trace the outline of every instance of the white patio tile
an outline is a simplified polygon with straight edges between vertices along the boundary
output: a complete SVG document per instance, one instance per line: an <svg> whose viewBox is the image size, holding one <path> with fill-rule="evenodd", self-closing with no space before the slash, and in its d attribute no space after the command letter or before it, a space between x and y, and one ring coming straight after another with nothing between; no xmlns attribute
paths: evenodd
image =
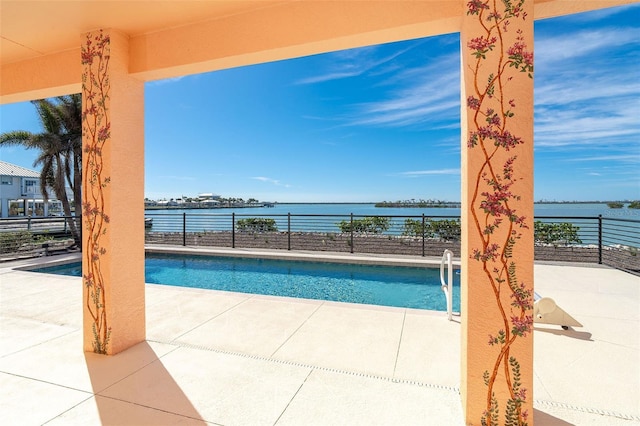
<svg viewBox="0 0 640 426"><path fill-rule="evenodd" d="M314 370L277 423L278 426L297 425L303 424L308 426L347 425L353 426L360 425L464 425L459 393L453 390L429 387L403 383L399 383L368 377L357 376L331 372Z"/></svg>
<svg viewBox="0 0 640 426"><path fill-rule="evenodd" d="M638 397L640 386L640 371L638 354L637 350L599 342L586 342L578 351L566 351L555 359L535 360L534 367L537 371L545 388L553 401L561 401L570 405L602 411L616 412L635 416L640 420L640 401Z"/></svg>
<svg viewBox="0 0 640 426"><path fill-rule="evenodd" d="M75 389L96 393L152 362L160 356L174 349L172 346L156 343L141 343L114 356L109 356L83 352L82 333L78 331L60 337L0 359L0 371L31 378Z"/></svg>
<svg viewBox="0 0 640 426"><path fill-rule="evenodd" d="M393 373L400 340L404 313L403 309L363 305L326 302L314 314L273 356L277 359L302 362L312 365L342 370L346 370L391 377Z"/></svg>
<svg viewBox="0 0 640 426"><path fill-rule="evenodd" d="M275 362L196 349L180 348L140 370L101 393L101 395L171 412L184 416L199 418L218 424L231 425L273 425L305 380L309 373L310 369Z"/></svg>
<svg viewBox="0 0 640 426"><path fill-rule="evenodd" d="M402 333L402 337L394 377L404 379L422 381L420 382L450 386L458 386L460 382L460 317L454 317L454 321L446 321L446 313L414 310L407 310Z"/></svg>
<svg viewBox="0 0 640 426"><path fill-rule="evenodd" d="M575 425L580 426L637 426L640 422L631 420L628 418L621 418L609 415L600 414L596 412L588 412L584 410L578 410L567 407L552 405L543 402L537 403L534 402L534 424L544 426L571 426Z"/></svg>
<svg viewBox="0 0 640 426"><path fill-rule="evenodd" d="M22 350L62 336L74 332L78 328L58 325L26 318L19 318L11 316L0 316L0 358Z"/></svg>
<svg viewBox="0 0 640 426"><path fill-rule="evenodd" d="M254 296L199 327L180 337L177 341L194 345L222 349L228 352L238 352L265 357L269 357L313 314L323 302L321 301L281 298L261 296Z"/></svg>
<svg viewBox="0 0 640 426"><path fill-rule="evenodd" d="M170 342L250 298L252 296L236 293L197 289L186 289L177 287L154 285L148 285L146 295L147 300L146 313L147 339L152 340Z"/></svg>
<svg viewBox="0 0 640 426"><path fill-rule="evenodd" d="M116 400L99 396L95 396L65 412L48 423L47 426L90 425L148 426L169 425L194 426L208 424L201 419L182 416L123 401Z"/></svg>
<svg viewBox="0 0 640 426"><path fill-rule="evenodd" d="M22 426L41 425L61 414L70 408L92 397L92 394L62 386L0 372L0 422L4 425L18 425Z"/></svg>

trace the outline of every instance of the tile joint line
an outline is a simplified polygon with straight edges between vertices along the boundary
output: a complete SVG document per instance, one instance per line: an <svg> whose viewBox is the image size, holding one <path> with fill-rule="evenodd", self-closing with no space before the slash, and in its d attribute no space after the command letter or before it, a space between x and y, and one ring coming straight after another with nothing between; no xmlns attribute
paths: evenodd
<svg viewBox="0 0 640 426"><path fill-rule="evenodd" d="M322 301L310 315L293 331L277 349L273 352L269 358L270 359L295 335L309 320L325 303L325 301Z"/></svg>
<svg viewBox="0 0 640 426"><path fill-rule="evenodd" d="M400 384L406 384L421 387L444 390L459 393L459 388L455 386L432 384L409 379L402 379L385 376L380 376L363 372L351 371L300 363L299 362L283 360L248 354L237 352L226 351L199 345L195 345L187 343L177 342L166 342L155 340L146 340L149 342L174 345L185 348L208 351L226 355L234 356L279 364L294 366L304 368L309 368L316 371L321 371L330 372L338 374L368 378L383 381Z"/></svg>

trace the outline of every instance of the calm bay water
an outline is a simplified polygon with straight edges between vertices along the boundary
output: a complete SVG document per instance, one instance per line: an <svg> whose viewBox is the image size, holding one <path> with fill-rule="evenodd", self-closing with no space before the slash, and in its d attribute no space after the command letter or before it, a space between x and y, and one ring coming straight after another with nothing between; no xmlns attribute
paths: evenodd
<svg viewBox="0 0 640 426"><path fill-rule="evenodd" d="M147 213L155 215L162 214L168 214L172 215L185 213L192 214L223 214L227 215L233 213L244 215L285 215L290 212L292 215L309 214L336 215L348 215L352 213L356 215L415 216L424 214L428 216L460 216L460 208L379 208L372 204L336 204L332 203L304 204L292 204L282 203L270 208L265 207L251 208L184 209L156 210L147 210ZM534 216L566 216L595 217L599 215L606 217L619 218L640 219L640 210L624 208L620 209L611 209L604 203L587 203L583 204L573 203L535 204Z"/></svg>
<svg viewBox="0 0 640 426"><path fill-rule="evenodd" d="M198 232L214 230L228 230L233 228L231 214L236 213L236 220L249 217L274 217L276 228L283 231L289 228L294 232L317 232L319 228L324 232L339 232L338 223L348 219L348 215L352 213L357 217L372 216L392 216L390 227L385 233L399 236L403 231L404 222L407 216L419 217L423 214L436 220L440 217L460 217L460 208L398 208L376 207L373 203L365 204L339 204L335 203L317 204L289 204L283 203L271 207L239 208L147 210L146 216L153 219L153 226L151 230L157 232L182 232L183 228L188 232ZM632 245L636 247L640 244L640 210L627 208L615 209L609 208L606 203L561 203L556 204L535 204L534 218L543 222L568 222L577 227L577 234L583 244L598 244L598 217L617 219L631 219L635 222L613 221L605 221L605 243L609 245ZM289 212L292 216L303 215L323 215L336 217L312 218L294 217L290 225L286 216ZM183 221L182 213L186 213L186 220ZM547 217L560 219L543 219Z"/></svg>

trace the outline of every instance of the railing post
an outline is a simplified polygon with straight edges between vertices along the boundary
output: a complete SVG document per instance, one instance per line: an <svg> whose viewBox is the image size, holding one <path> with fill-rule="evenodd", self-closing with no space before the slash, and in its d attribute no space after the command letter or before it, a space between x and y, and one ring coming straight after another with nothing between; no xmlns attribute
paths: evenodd
<svg viewBox="0 0 640 426"><path fill-rule="evenodd" d="M290 211L287 215L288 220L287 227L288 245L287 250L291 251L291 215Z"/></svg>
<svg viewBox="0 0 640 426"><path fill-rule="evenodd" d="M233 212L232 215L232 248L235 248L235 212Z"/></svg>
<svg viewBox="0 0 640 426"><path fill-rule="evenodd" d="M187 212L183 213L183 246L186 246L186 213Z"/></svg>
<svg viewBox="0 0 640 426"><path fill-rule="evenodd" d="M350 213L350 252L353 253L354 253L354 238L353 219L353 213Z"/></svg>
<svg viewBox="0 0 640 426"><path fill-rule="evenodd" d="M31 231L31 216L28 216L27 229L29 231Z"/></svg>
<svg viewBox="0 0 640 426"><path fill-rule="evenodd" d="M598 215L598 264L602 264L602 253L603 245L602 241L603 235L602 236L603 231L603 227L602 216L603 215Z"/></svg>
<svg viewBox="0 0 640 426"><path fill-rule="evenodd" d="M425 228L425 216L423 212L422 217L422 228L421 226L422 232L422 257L425 257L425 233L426 235Z"/></svg>

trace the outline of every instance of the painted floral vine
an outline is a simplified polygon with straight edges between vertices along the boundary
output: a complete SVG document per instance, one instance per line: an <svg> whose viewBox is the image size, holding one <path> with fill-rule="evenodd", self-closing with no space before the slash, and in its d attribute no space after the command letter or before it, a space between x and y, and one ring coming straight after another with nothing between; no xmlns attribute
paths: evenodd
<svg viewBox="0 0 640 426"><path fill-rule="evenodd" d="M106 144L110 141L110 124L108 113L108 105L110 84L108 74L110 56L109 51L110 37L101 31L95 35L88 34L81 50L81 59L83 67L82 81L83 99L83 144L85 172L83 178L82 204L85 242L84 261L86 268L83 272L83 282L86 293L86 308L92 317L93 349L95 353L106 354L111 334L106 312L105 285L102 260L107 251L102 241L108 230L109 217L105 212L105 188L110 184L110 178L104 175L102 155Z"/></svg>
<svg viewBox="0 0 640 426"><path fill-rule="evenodd" d="M517 106L514 100L508 98L506 87L523 73L525 78L533 78L533 55L527 48L521 30L516 30L515 43L506 45L506 33L510 31L510 23L515 19L527 19L523 7L526 0L469 0L467 4L467 14L476 16L482 29L480 34L466 44L474 59L471 64L474 77L473 92L467 99L467 109L472 120L467 141L468 149L482 150L484 161L475 179L475 188L471 202L472 226L480 237L483 245L472 250L471 258L481 263L483 272L495 297L495 302L502 319L502 326L488 337L488 345L497 349L497 354L492 366L483 373L484 382L487 387L486 407L481 420L483 425L494 425L502 423L500 410L504 410L503 421L506 425L526 425L529 413L524 407L528 397L528 390L522 386L519 361L509 352L514 342L532 331L533 296L531 288L517 278L517 263L513 256L513 250L522 236L522 230L530 228L527 218L519 215L512 206L521 198L513 189L517 181L517 155L508 156L507 161L499 160L498 152L509 152L520 144L531 143L507 129L507 125L516 114ZM506 402L498 401L496 395L497 379L502 372L509 396ZM495 68L489 74L483 67L488 66L487 55L498 55ZM508 294L510 306L505 301Z"/></svg>

